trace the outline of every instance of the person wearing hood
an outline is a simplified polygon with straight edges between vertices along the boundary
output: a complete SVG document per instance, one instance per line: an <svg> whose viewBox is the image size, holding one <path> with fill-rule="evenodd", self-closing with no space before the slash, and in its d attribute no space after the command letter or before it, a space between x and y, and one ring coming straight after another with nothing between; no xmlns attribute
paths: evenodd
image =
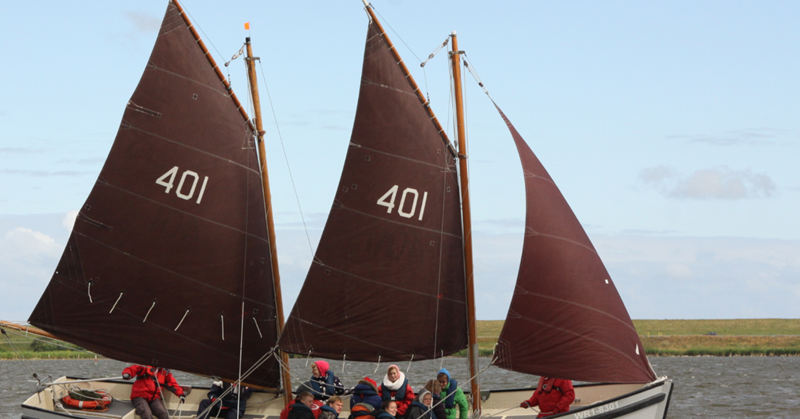
<svg viewBox="0 0 800 419"><path fill-rule="evenodd" d="M540 412L536 418L540 418L550 416L561 413L568 412L570 406L575 398L575 392L571 380L566 380L547 377L540 377L538 385L531 398L521 403L519 407L526 408L533 406L539 406Z"/></svg>
<svg viewBox="0 0 800 419"><path fill-rule="evenodd" d="M433 397L431 392L423 388L418 394L416 399L412 403L408 411L407 419L435 419L432 410Z"/></svg>
<svg viewBox="0 0 800 419"><path fill-rule="evenodd" d="M446 413L444 404L440 403L441 399L441 386L437 379L430 379L426 384L424 388L432 394L433 400L432 399L434 418L437 419L447 419L447 415Z"/></svg>
<svg viewBox="0 0 800 419"><path fill-rule="evenodd" d="M397 365L390 365L384 378L382 384L378 388L378 393L385 404L388 400L397 402L397 417L405 417L408 408L414 399L414 393L405 376Z"/></svg>
<svg viewBox="0 0 800 419"><path fill-rule="evenodd" d="M137 414L143 419L153 419L153 414L159 419L169 419L169 415L162 400L163 392L165 389L170 391L180 398L180 403L184 403L185 397L183 388L179 386L169 369L144 365L131 365L123 370L122 378L128 380L134 377L137 379L132 386L130 397Z"/></svg>
<svg viewBox="0 0 800 419"><path fill-rule="evenodd" d="M357 385L353 388L350 403L351 410L357 403L366 403L370 405L375 409L380 409L383 401L378 392L377 383L369 377L364 377L364 379L359 381Z"/></svg>
<svg viewBox="0 0 800 419"><path fill-rule="evenodd" d="M320 400L327 400L330 396L337 395L341 395L345 393L344 388L338 377L336 377L330 369L328 362L320 360L313 363L311 367L312 373L311 382L314 398Z"/></svg>
<svg viewBox="0 0 800 419"><path fill-rule="evenodd" d="M383 402L381 410L380 408L372 412L372 416L376 419L395 419L399 416L398 405L396 401L392 400L388 400Z"/></svg>
<svg viewBox="0 0 800 419"><path fill-rule="evenodd" d="M343 408L343 401L338 395L334 395L329 398L326 403L321 408L320 414L318 419L338 419L339 415Z"/></svg>
<svg viewBox="0 0 800 419"><path fill-rule="evenodd" d="M358 418L365 419L371 419L365 416L370 416L375 409L373 406L367 403L358 403L351 407L351 413L348 419L354 419Z"/></svg>
<svg viewBox="0 0 800 419"><path fill-rule="evenodd" d="M468 403L463 392L458 386L457 381L451 378L450 374L444 367L438 373L437 377L442 389L440 396L444 401L445 408L447 419L455 419L458 410L459 419L467 419L469 415Z"/></svg>

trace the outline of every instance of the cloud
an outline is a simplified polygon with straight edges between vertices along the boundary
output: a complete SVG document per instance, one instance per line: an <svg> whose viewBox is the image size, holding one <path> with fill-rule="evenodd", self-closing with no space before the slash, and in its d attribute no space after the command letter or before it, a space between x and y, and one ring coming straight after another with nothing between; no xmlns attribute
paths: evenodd
<svg viewBox="0 0 800 419"><path fill-rule="evenodd" d="M724 133L715 135L674 135L666 137L669 139L684 139L691 143L699 143L720 146L729 146L748 145L752 146L771 145L778 145L777 138L788 134L788 131L769 128L747 128L745 129L728 131Z"/></svg>
<svg viewBox="0 0 800 419"><path fill-rule="evenodd" d="M23 319L32 309L49 280L58 261L63 246L47 234L24 227L17 227L5 232L0 238L0 269L3 273L3 277L0 281L0 294L6 296L0 309L0 316L5 319Z"/></svg>
<svg viewBox="0 0 800 419"><path fill-rule="evenodd" d="M79 210L71 210L66 213L62 221L62 225L69 231L71 232L75 223Z"/></svg>
<svg viewBox="0 0 800 419"><path fill-rule="evenodd" d="M1 169L0 170L0 174L13 175L19 175L35 177L40 177L61 176L68 177L90 175L96 173L92 171L76 171L68 170L49 172L45 171L33 170L2 169Z"/></svg>
<svg viewBox="0 0 800 419"><path fill-rule="evenodd" d="M649 186L654 188L669 198L706 200L710 199L725 200L768 198L774 194L777 188L776 184L768 175L753 173L749 169L739 170L730 169L726 166L698 170L687 176L682 175L672 168L663 165L655 167L642 169L638 177L640 181Z"/></svg>
<svg viewBox="0 0 800 419"><path fill-rule="evenodd" d="M144 33L150 33L158 30L161 26L161 19L139 11L125 11L125 16L133 23L137 30Z"/></svg>

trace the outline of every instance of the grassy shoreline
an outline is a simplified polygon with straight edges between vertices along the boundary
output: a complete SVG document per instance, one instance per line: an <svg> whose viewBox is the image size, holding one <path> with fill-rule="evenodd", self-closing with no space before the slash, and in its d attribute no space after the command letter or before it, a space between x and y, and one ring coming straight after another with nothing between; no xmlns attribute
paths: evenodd
<svg viewBox="0 0 800 419"><path fill-rule="evenodd" d="M729 320L637 320L633 321L648 356L800 356L800 319L733 319ZM33 343L30 338L17 335L12 338L26 359L91 359L96 355L80 350L62 350ZM481 357L490 357L503 326L504 321L477 321L478 344ZM0 342L0 360L8 360L19 359L6 342ZM466 356L466 350L454 354L454 356Z"/></svg>

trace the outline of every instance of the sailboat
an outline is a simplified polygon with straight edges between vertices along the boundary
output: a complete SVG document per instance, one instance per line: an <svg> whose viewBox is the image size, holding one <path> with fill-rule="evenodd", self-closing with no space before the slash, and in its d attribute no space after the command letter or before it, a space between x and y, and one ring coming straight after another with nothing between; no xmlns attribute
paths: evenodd
<svg viewBox="0 0 800 419"><path fill-rule="evenodd" d="M51 282L29 322L65 340L113 358L236 380L262 388L250 417L276 416L287 400L290 381L276 353L373 362L436 360L467 348L470 353L470 392L474 416L531 417L531 411L515 407L530 395L531 388L481 391L475 328L469 195L462 115L459 119L458 146L450 140L367 2L369 21L356 117L340 182L320 243L298 299L283 327L274 241L270 242L269 203L265 166L258 151L261 128L252 125L178 4L171 0L143 79L129 102L109 158L81 213ZM654 373L613 282L588 238L546 170L499 108L522 159L527 199L525 239L516 290L491 363L513 371L580 381L571 410L554 418L664 418L667 412L673 382ZM26 417L63 417L77 414L58 404L62 386L45 386L23 404ZM115 381L83 383L64 377L56 381L87 385L102 384L114 398L128 398L130 383ZM183 407L167 393L166 401L175 415L189 415L205 395L193 393ZM461 94L459 52L454 33L451 52L456 96ZM316 297L321 288L336 305L317 304ZM129 404L122 411L104 413L106 417L132 417Z"/></svg>

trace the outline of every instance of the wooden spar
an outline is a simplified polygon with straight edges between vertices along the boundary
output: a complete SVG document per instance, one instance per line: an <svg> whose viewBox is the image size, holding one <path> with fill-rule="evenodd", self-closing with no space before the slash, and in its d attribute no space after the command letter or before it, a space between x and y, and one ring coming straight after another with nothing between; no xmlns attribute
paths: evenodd
<svg viewBox="0 0 800 419"><path fill-rule="evenodd" d="M432 110L428 101L424 95L391 41L382 26L370 4L367 0L362 0L369 15L371 20L375 23L379 30L388 47L414 91L426 110L438 132L450 151L455 156L455 151L445 131Z"/></svg>
<svg viewBox="0 0 800 419"><path fill-rule="evenodd" d="M232 100L247 124L250 125L251 129L255 130L244 108L238 98L232 90L232 88L205 45L183 8L177 0L169 0L176 6L194 38L206 57L229 94Z"/></svg>
<svg viewBox="0 0 800 419"><path fill-rule="evenodd" d="M40 336L62 341L61 339L49 333L38 328L32 326L22 325L5 321L0 321L0 327L5 327L23 332L34 334Z"/></svg>
<svg viewBox="0 0 800 419"><path fill-rule="evenodd" d="M464 240L464 255L467 303L468 341L468 351L471 384L472 406L473 412L480 414L481 406L478 358L479 353L477 345L477 333L476 329L472 247L471 224L471 215L469 203L469 186L467 166L465 127L460 66L460 53L458 49L456 32L454 30L451 35L452 41L452 50L451 54L452 66L453 88L455 95L457 130L457 134L462 210L462 216Z"/></svg>
<svg viewBox="0 0 800 419"><path fill-rule="evenodd" d="M260 164L269 238L271 263L276 304L277 325L278 337L284 328L284 318L277 250L271 202L271 197L263 136L264 135L255 67L255 60L253 56L250 38L246 37L246 50L247 54L246 61L253 102ZM282 360L281 371L284 393L284 399L286 406L292 401L291 378L288 368L289 363L288 354L284 352L279 352Z"/></svg>

